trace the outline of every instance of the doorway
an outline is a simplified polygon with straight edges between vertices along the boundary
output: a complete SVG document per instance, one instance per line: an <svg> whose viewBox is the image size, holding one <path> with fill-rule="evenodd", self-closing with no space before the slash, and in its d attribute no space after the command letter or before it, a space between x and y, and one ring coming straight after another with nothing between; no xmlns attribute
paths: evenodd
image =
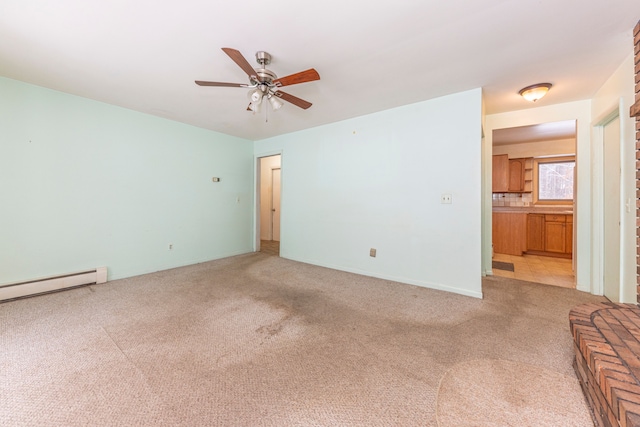
<svg viewBox="0 0 640 427"><path fill-rule="evenodd" d="M267 254L279 256L280 250L280 244L281 190L281 154L259 158L258 170L259 182L259 192L258 196L259 200L259 234L260 238L259 251Z"/></svg>
<svg viewBox="0 0 640 427"><path fill-rule="evenodd" d="M575 241L574 210L577 191L575 172L577 137L577 120L563 121L492 130L493 175L492 196L492 240L493 244L492 271L494 275L576 289L574 254Z"/></svg>

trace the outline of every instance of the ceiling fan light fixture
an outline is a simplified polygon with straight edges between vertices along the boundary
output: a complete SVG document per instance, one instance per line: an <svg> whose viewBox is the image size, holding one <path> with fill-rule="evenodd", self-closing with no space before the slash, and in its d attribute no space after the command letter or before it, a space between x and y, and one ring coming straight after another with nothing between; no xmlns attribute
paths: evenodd
<svg viewBox="0 0 640 427"><path fill-rule="evenodd" d="M518 92L524 99L531 102L535 102L545 96L552 86L552 83L541 83L528 86L522 89Z"/></svg>
<svg viewBox="0 0 640 427"><path fill-rule="evenodd" d="M268 99L274 111L276 111L282 107L284 105L283 104L275 95L271 94L268 97Z"/></svg>
<svg viewBox="0 0 640 427"><path fill-rule="evenodd" d="M260 113L261 109L261 102L255 103L252 102L250 105L250 108L253 113Z"/></svg>
<svg viewBox="0 0 640 427"><path fill-rule="evenodd" d="M252 104L260 104L264 95L262 91L257 88L252 90L248 93L248 96Z"/></svg>

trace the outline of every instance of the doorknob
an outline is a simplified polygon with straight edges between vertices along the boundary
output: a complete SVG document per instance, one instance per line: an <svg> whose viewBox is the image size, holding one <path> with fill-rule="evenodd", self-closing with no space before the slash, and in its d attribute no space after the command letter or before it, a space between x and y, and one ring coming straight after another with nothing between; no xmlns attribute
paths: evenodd
<svg viewBox="0 0 640 427"><path fill-rule="evenodd" d="M272 212L275 212L276 211L275 207L273 210L272 208Z"/></svg>

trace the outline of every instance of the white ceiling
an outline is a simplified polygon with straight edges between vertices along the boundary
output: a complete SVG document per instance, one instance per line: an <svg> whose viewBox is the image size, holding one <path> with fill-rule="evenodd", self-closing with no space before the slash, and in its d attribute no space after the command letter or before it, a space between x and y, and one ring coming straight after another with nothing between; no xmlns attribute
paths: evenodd
<svg viewBox="0 0 640 427"><path fill-rule="evenodd" d="M257 140L475 88L483 87L487 114L509 111L590 98L632 51L632 30L640 17L639 0L402 0L398 1L332 0L313 2L286 0L205 1L199 0L166 1L136 0L1 0L0 5L0 75L248 139ZM289 104L267 118L247 112L247 89L196 86L194 79L246 83L246 75L220 48L238 48L253 66L256 51L265 50L274 56L269 69L281 77L313 67L319 72L322 80L286 87L286 92L314 103L308 111ZM555 85L546 97L532 105L516 95L523 86L546 81Z"/></svg>
<svg viewBox="0 0 640 427"><path fill-rule="evenodd" d="M493 146L521 143L547 141L567 139L575 139L577 135L576 120L563 121L544 123L533 125L499 129L493 130L492 139Z"/></svg>

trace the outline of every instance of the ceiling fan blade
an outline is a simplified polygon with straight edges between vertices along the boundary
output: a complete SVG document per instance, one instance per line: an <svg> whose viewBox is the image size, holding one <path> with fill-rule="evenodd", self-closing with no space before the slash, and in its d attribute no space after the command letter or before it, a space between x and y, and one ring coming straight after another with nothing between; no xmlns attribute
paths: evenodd
<svg viewBox="0 0 640 427"><path fill-rule="evenodd" d="M274 95L299 107L303 109L307 109L313 105L309 102L289 94L285 92L279 91L275 91Z"/></svg>
<svg viewBox="0 0 640 427"><path fill-rule="evenodd" d="M242 68L249 77L253 80L257 80L257 76L255 70L244 57L239 51L231 48L221 48L236 64Z"/></svg>
<svg viewBox="0 0 640 427"><path fill-rule="evenodd" d="M204 81L200 81L196 80L195 83L200 86L207 86L228 87L248 87L250 86L246 84L234 83L214 82Z"/></svg>
<svg viewBox="0 0 640 427"><path fill-rule="evenodd" d="M312 68L307 70L297 73L280 78L276 79L273 83L277 86L286 86L296 84L303 83L320 79L318 72Z"/></svg>

